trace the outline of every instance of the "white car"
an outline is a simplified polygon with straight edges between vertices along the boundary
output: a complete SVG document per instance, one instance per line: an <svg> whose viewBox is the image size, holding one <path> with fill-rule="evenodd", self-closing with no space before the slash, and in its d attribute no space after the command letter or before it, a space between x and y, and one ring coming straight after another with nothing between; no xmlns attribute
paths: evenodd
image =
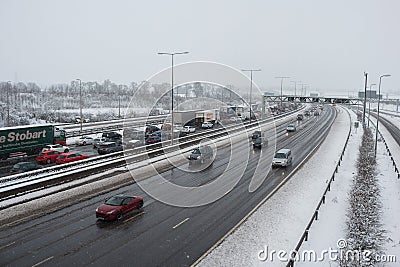
<svg viewBox="0 0 400 267"><path fill-rule="evenodd" d="M203 122L202 124L202 128L205 129L213 128L214 124L211 122Z"/></svg>
<svg viewBox="0 0 400 267"><path fill-rule="evenodd" d="M189 133L194 133L196 130L196 128L192 126L184 126L182 130L182 132Z"/></svg>
<svg viewBox="0 0 400 267"><path fill-rule="evenodd" d="M61 153L65 153L69 152L69 148L68 146L64 146L60 144L56 144L54 145L47 145L41 150L43 151L50 150L57 151Z"/></svg>
<svg viewBox="0 0 400 267"><path fill-rule="evenodd" d="M82 145L93 144L94 140L92 137L87 136L84 136L80 137L80 138L76 140L75 144L78 145Z"/></svg>
<svg viewBox="0 0 400 267"><path fill-rule="evenodd" d="M93 148L96 148L101 144L107 141L107 138L102 137L98 137L94 139L93 140Z"/></svg>
<svg viewBox="0 0 400 267"><path fill-rule="evenodd" d="M296 130L296 126L293 124L289 124L287 127L287 132L295 132Z"/></svg>

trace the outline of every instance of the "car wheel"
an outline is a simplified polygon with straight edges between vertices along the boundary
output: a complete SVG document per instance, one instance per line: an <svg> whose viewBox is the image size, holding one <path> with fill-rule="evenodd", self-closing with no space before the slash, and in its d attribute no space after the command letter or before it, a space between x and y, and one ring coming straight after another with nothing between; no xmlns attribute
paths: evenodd
<svg viewBox="0 0 400 267"><path fill-rule="evenodd" d="M48 158L46 161L46 164L50 164L51 162L50 158L49 160Z"/></svg>
<svg viewBox="0 0 400 267"><path fill-rule="evenodd" d="M138 203L137 209L140 209L138 210L142 209L143 205L143 201L141 201L140 203L139 201L139 205Z"/></svg>
<svg viewBox="0 0 400 267"><path fill-rule="evenodd" d="M68 153L69 151L69 149L65 149L64 152L64 153Z"/></svg>
<svg viewBox="0 0 400 267"><path fill-rule="evenodd" d="M122 217L122 213L120 210L116 216L116 219L119 220L121 220L123 216Z"/></svg>
<svg viewBox="0 0 400 267"><path fill-rule="evenodd" d="M84 147L86 144L85 140L83 143Z"/></svg>

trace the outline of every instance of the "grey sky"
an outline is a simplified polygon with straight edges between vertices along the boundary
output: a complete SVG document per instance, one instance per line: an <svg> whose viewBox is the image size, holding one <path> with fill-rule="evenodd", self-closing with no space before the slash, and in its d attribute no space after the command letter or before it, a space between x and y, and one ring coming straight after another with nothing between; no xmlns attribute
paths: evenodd
<svg viewBox="0 0 400 267"><path fill-rule="evenodd" d="M330 92L339 91L352 92L363 87L363 71L370 72L370 83L378 83L379 74L391 73L392 77L384 79L383 89L399 95L400 69L400 37L398 28L400 24L400 0L346 0L324 1L320 0L240 1L110 1L93 0L89 1L69 0L61 1L47 0L1 0L0 5L0 81L34 81L40 84L65 83L77 78L99 82L108 78L117 83L125 83L144 80L162 69L170 66L170 57L156 55L160 51L190 51L189 55L176 57L176 63L201 60L214 61L238 68L261 68L262 72L254 73L254 80L264 91L279 87L280 81L275 76L292 76L283 84L286 90L292 89L293 85L289 80L300 80L310 85L310 91Z"/></svg>

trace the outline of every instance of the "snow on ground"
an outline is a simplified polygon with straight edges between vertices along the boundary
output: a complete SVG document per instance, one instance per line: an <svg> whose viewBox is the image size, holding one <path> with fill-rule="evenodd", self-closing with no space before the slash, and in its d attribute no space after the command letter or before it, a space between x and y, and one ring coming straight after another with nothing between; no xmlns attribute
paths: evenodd
<svg viewBox="0 0 400 267"><path fill-rule="evenodd" d="M394 171L394 168L383 142L379 142L377 154L378 170L378 176L382 194L381 198L383 206L383 216L382 218L383 228L386 232L386 240L385 249L386 255L396 255L396 262L387 263L384 265L390 267L399 266L400 262L400 185L400 181L397 177L397 175ZM400 154L396 154L397 158L400 156ZM386 141L387 136L384 137Z"/></svg>
<svg viewBox="0 0 400 267"><path fill-rule="evenodd" d="M398 266L400 261L400 184L400 180L394 170L392 162L387 152L383 142L378 142L378 151L377 155L379 176L379 180L381 185L382 199L384 212L383 219L384 228L387 232L386 254L391 255L396 255L397 260L397 264L393 263L385 265L388 266ZM393 138L386 128L380 123L379 129L385 140L388 146L394 160L399 168L400 166L400 146Z"/></svg>
<svg viewBox="0 0 400 267"><path fill-rule="evenodd" d="M396 127L400 129L400 114L397 114L397 116L390 115L386 114L380 113L380 116L387 119L388 120L393 123ZM380 123L378 127L379 129L382 124ZM376 123L376 120L373 121Z"/></svg>
<svg viewBox="0 0 400 267"><path fill-rule="evenodd" d="M104 113L110 113L117 114L119 113L119 109L118 107L114 108L110 107L103 107L99 108L82 108L82 112L88 114L92 114L96 115ZM129 107L129 112L134 112L138 114L148 114L149 110L149 108L139 108ZM76 109L65 109L57 110L57 112L73 113L77 114L81 113L79 108ZM121 106L120 111L121 111L121 115L125 114L126 110L126 107Z"/></svg>
<svg viewBox="0 0 400 267"><path fill-rule="evenodd" d="M343 108L339 108L338 115L327 138L316 152L295 175L251 215L248 219L198 264L203 266L283 266L287 263L278 260L275 253L273 260L269 257L265 262L258 259L261 250L283 250L289 253L294 249L313 213L334 170L347 137L350 122L348 114Z"/></svg>
<svg viewBox="0 0 400 267"><path fill-rule="evenodd" d="M313 222L309 232L309 238L307 242L304 242L299 251L299 255L303 255L304 251L314 251L319 258L322 251L331 249L338 250L337 245L338 241L346 237L346 212L348 208L348 195L351 188L353 178L356 173L356 161L358 157L358 150L363 132L362 128L355 130L353 127L351 136L341 165L336 175L335 180L331 185L331 191L326 194L326 204L322 205L319 211L319 219ZM331 257L327 256L323 260L307 261L302 260L295 263L295 266L338 266L334 260L335 254ZM355 112L351 112L352 120L356 120Z"/></svg>
<svg viewBox="0 0 400 267"><path fill-rule="evenodd" d="M383 106L381 101L380 108L381 110L388 111L393 111L391 112L395 113L400 111L400 105L399 107L395 104L384 104L383 102Z"/></svg>
<svg viewBox="0 0 400 267"><path fill-rule="evenodd" d="M393 138L389 132L383 125L381 122L379 125L379 130L384 137L388 146L397 165L399 169L400 167L400 147L397 143ZM400 119L399 117L389 116L385 116L386 120L387 119L400 129ZM376 123L376 121L373 122Z"/></svg>

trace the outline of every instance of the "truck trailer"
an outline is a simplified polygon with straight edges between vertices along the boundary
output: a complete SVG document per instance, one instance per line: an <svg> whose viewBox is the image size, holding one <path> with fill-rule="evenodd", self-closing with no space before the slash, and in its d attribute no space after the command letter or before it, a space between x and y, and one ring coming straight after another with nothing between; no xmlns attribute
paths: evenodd
<svg viewBox="0 0 400 267"><path fill-rule="evenodd" d="M39 154L43 147L50 144L59 144L66 145L66 137L65 130L53 125L34 125L36 126L28 125L30 126L8 127L4 128L0 128L0 159L6 160L8 158L13 155L22 155L20 154L34 155Z"/></svg>
<svg viewBox="0 0 400 267"><path fill-rule="evenodd" d="M195 121L197 125L200 125L205 122L211 122L214 124L220 121L220 110L218 109L210 109L212 110L208 110L200 111L196 112L195 117Z"/></svg>
<svg viewBox="0 0 400 267"><path fill-rule="evenodd" d="M195 120L195 114L200 110L190 110L186 111L174 111L174 125L179 125L184 126L189 125L193 125Z"/></svg>

